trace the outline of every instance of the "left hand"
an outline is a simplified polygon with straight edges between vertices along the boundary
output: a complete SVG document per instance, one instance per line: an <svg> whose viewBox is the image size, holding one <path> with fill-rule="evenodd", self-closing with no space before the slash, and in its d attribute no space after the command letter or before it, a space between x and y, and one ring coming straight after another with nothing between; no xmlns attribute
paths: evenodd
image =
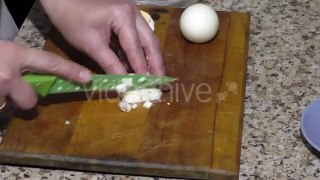
<svg viewBox="0 0 320 180"><path fill-rule="evenodd" d="M118 35L120 43L127 56L130 63L135 72L139 74L144 74L150 71L154 74L159 75L164 75L164 69L158 40L143 18L133 0L41 0L44 7L52 22L69 42L75 47L84 52L100 64L105 71L109 73L122 74L127 73L124 66L109 46L112 32Z"/></svg>
<svg viewBox="0 0 320 180"><path fill-rule="evenodd" d="M13 104L22 109L30 109L36 104L37 100L37 96L30 85L26 81L25 82L21 76L24 72L33 72L49 74L55 74L79 83L88 83L91 79L91 74L89 70L69 60L66 60L61 57L48 52L42 51L35 49L26 48L12 42L0 40L0 110L5 106L7 98L14 103Z"/></svg>

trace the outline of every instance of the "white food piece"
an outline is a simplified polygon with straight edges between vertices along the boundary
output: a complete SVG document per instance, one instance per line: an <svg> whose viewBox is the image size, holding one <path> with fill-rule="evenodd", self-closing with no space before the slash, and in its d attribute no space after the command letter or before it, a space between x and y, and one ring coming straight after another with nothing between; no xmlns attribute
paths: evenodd
<svg viewBox="0 0 320 180"><path fill-rule="evenodd" d="M143 81L144 83L147 79L144 77L140 77L142 78L138 79L138 82L142 83Z"/></svg>
<svg viewBox="0 0 320 180"><path fill-rule="evenodd" d="M103 82L104 83L108 82L108 79L104 79Z"/></svg>
<svg viewBox="0 0 320 180"><path fill-rule="evenodd" d="M140 10L141 13L145 20L148 24L152 31L156 30L155 29L155 25L154 21L150 15L150 14L144 11Z"/></svg>
<svg viewBox="0 0 320 180"><path fill-rule="evenodd" d="M153 103L149 102L151 101L146 101L143 105L144 108L149 109L152 107Z"/></svg>
<svg viewBox="0 0 320 180"><path fill-rule="evenodd" d="M131 87L133 86L133 82L132 78L125 78L121 80L121 83L123 84L120 84L115 87L117 92L119 93L117 94L121 94L125 92Z"/></svg>
<svg viewBox="0 0 320 180"><path fill-rule="evenodd" d="M139 106L136 104L132 104L131 107L133 109L135 109Z"/></svg>
<svg viewBox="0 0 320 180"><path fill-rule="evenodd" d="M120 111L129 112L130 112L132 108L130 104L124 101L121 101L118 105L120 106L118 107L122 110Z"/></svg>
<svg viewBox="0 0 320 180"><path fill-rule="evenodd" d="M142 99L139 93L127 92L123 97L123 101L126 101L127 103L134 104L142 102Z"/></svg>
<svg viewBox="0 0 320 180"><path fill-rule="evenodd" d="M214 38L218 31L219 25L219 20L217 15L215 11L210 6L203 4L195 4L185 9L180 19L180 28L183 35L186 39L192 42L197 43L204 43L209 41L213 38Z"/></svg>
<svg viewBox="0 0 320 180"><path fill-rule="evenodd" d="M148 24L152 31L155 31L155 23L152 18L148 23Z"/></svg>
<svg viewBox="0 0 320 180"><path fill-rule="evenodd" d="M65 122L66 125L70 125L70 122L68 121Z"/></svg>
<svg viewBox="0 0 320 180"><path fill-rule="evenodd" d="M122 83L130 87L133 85L133 79L131 78L124 78L120 81L122 81Z"/></svg>
<svg viewBox="0 0 320 180"><path fill-rule="evenodd" d="M122 93L126 92L128 87L124 84L121 84L116 86L116 90L119 94Z"/></svg>
<svg viewBox="0 0 320 180"><path fill-rule="evenodd" d="M149 88L147 89L142 89L130 91L126 92L123 97L123 101L125 101L130 104L135 104L148 101L159 101L161 98L162 93L160 89L154 88Z"/></svg>

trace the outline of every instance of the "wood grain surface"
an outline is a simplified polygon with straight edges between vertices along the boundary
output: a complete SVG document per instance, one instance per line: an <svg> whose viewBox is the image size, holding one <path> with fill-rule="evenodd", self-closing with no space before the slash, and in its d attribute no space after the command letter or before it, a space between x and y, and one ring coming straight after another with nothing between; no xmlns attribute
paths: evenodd
<svg viewBox="0 0 320 180"><path fill-rule="evenodd" d="M59 97L50 97L56 102L42 104L37 107L31 117L28 111L24 116L17 114L10 122L0 148L0 161L4 163L28 165L125 174L202 179L238 179L240 160L240 153L246 72L246 64L248 48L249 17L248 13L228 12L218 12L220 23L219 32L213 40L204 44L194 44L185 40L180 33L179 20L183 9L155 8L141 8L148 11L156 21L156 34L160 39L167 75L179 78L170 92L164 94L162 102L156 104L149 110L140 107L129 113L119 111L117 98L106 98L103 94L91 100L87 100L84 95L66 94ZM44 49L66 57L89 67L97 72L102 70L87 57L73 49L54 32L49 38ZM76 96L82 97L74 100L64 101Z"/></svg>

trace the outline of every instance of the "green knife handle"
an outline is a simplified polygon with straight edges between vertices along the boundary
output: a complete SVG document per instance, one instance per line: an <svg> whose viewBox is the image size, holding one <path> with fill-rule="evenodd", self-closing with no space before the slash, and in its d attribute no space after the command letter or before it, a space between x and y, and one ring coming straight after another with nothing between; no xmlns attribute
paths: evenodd
<svg viewBox="0 0 320 180"><path fill-rule="evenodd" d="M37 94L38 94L43 97L47 95L50 89L53 85L57 79L58 77L54 75L35 74L34 74L25 74L27 75L23 75L22 79L23 78L26 82L30 84Z"/></svg>

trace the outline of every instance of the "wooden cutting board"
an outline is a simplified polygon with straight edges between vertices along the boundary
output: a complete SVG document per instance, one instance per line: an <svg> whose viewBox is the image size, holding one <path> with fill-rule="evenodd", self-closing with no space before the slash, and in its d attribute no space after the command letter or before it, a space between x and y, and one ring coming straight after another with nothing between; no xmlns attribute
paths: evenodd
<svg viewBox="0 0 320 180"><path fill-rule="evenodd" d="M155 8L145 8L156 20L156 33L160 39L167 74L179 78L171 92L164 94L163 102L155 105L149 110L139 108L129 113L120 112L117 99L106 99L63 101L45 105L37 106L37 114L30 118L24 117L14 117L10 122L0 148L0 161L4 163L94 171L114 173L140 175L203 179L238 179L240 162L240 154L246 73L246 65L248 46L249 18L248 13L228 12L219 12L220 25L219 32L215 39L205 44L194 44L187 41L181 36L179 28L179 18L183 9ZM96 68L89 59L59 40L57 33L53 33L48 39L45 49L83 63L94 69ZM70 94L64 96L62 100L75 95Z"/></svg>

